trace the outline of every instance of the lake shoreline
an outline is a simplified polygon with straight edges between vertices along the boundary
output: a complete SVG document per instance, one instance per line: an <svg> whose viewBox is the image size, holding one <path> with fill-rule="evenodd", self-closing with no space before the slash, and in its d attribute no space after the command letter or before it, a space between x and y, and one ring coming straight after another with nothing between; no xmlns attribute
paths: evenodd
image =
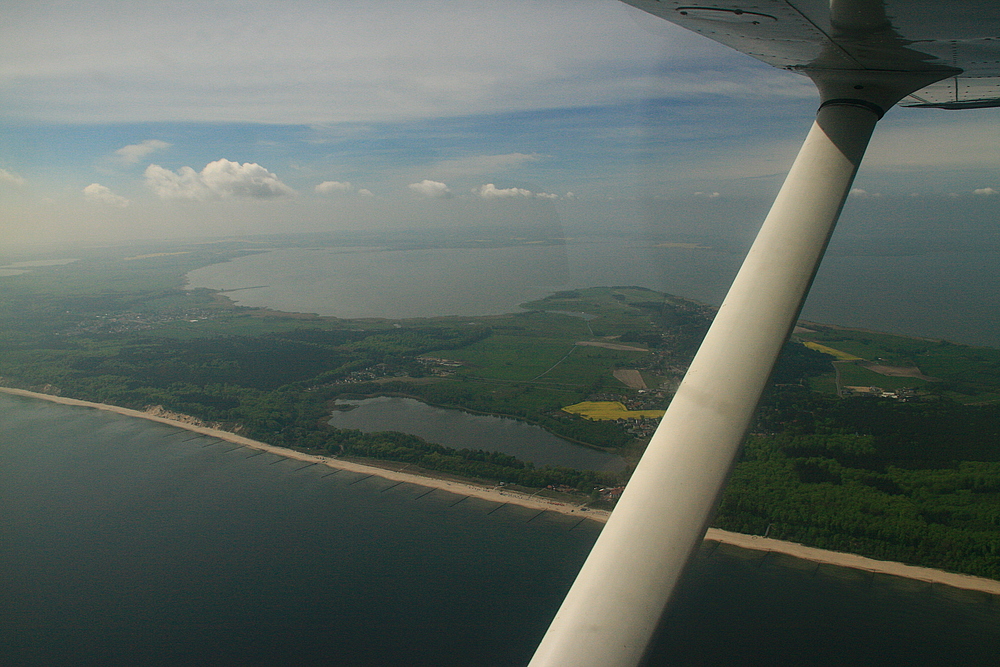
<svg viewBox="0 0 1000 667"><path fill-rule="evenodd" d="M489 417L525 424L540 429L550 436L566 444L613 457L617 462L614 468L602 467L579 466L568 462L550 461L546 462L532 461L537 465L554 465L563 467L602 471L621 472L627 468L628 463L617 450L607 447L602 447L578 440L550 430L537 421L526 417L497 412L481 411L457 405L431 402L420 396L399 391L380 391L372 393L345 393L327 402L328 409L344 412L363 407L362 403L376 401L383 398L413 401L432 409L462 413L471 417ZM357 429L367 432L373 432L377 430L395 430L417 436L438 444L459 449L464 447L497 451L524 459L524 452L508 451L488 445L488 446L434 440L434 436L401 428L387 429L367 429L363 426L334 424L335 418L327 421L329 425L339 428ZM349 406L349 410L342 409Z"/></svg>
<svg viewBox="0 0 1000 667"><path fill-rule="evenodd" d="M8 387L0 387L0 393L72 406L96 409L147 420L205 435L287 458L416 485L503 504L512 504L541 511L550 511L606 523L611 512L586 508L581 506L494 487L487 487L471 482L411 473L325 456L310 454L257 441L231 432L179 420L182 416L160 410L142 411ZM1000 596L1000 581L889 561L881 561L849 553L835 552L759 536L747 535L709 528L704 540L719 542L747 550L778 553L820 564L826 564L905 578Z"/></svg>

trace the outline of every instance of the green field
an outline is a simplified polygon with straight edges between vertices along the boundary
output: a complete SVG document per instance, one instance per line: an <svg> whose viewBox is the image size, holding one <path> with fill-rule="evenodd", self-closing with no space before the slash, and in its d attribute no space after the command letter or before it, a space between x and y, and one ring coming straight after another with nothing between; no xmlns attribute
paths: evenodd
<svg viewBox="0 0 1000 667"><path fill-rule="evenodd" d="M997 388L1000 384L1000 350L954 344L946 341L937 341L817 325L808 325L812 332L795 334L795 339L818 344L859 358L862 361L838 363L842 386L876 386L888 390L907 388L945 397L964 403L998 403ZM908 368L915 367L930 380L908 377L895 377L868 370L867 365ZM812 379L812 386L836 394L833 370L822 379Z"/></svg>

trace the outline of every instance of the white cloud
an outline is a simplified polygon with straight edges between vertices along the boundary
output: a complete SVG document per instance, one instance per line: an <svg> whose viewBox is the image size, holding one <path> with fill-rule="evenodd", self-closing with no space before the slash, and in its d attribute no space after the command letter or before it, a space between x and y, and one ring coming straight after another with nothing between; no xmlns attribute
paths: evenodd
<svg viewBox="0 0 1000 667"><path fill-rule="evenodd" d="M524 198L531 197L533 193L528 190L514 187L503 189L499 189L492 183L488 183L483 185L473 192L483 199L514 198Z"/></svg>
<svg viewBox="0 0 1000 667"><path fill-rule="evenodd" d="M991 196L1000 194L1000 192L990 187L986 187L973 190L973 195L986 196Z"/></svg>
<svg viewBox="0 0 1000 667"><path fill-rule="evenodd" d="M325 181L315 186L315 192L319 194L345 193L350 191L354 188L350 182Z"/></svg>
<svg viewBox="0 0 1000 667"><path fill-rule="evenodd" d="M541 192L535 195L537 198L551 200L556 200L560 198L558 194Z"/></svg>
<svg viewBox="0 0 1000 667"><path fill-rule="evenodd" d="M156 151L165 149L171 146L169 143L155 139L151 139L135 144L127 145L115 151L115 154L124 162L130 164L136 163L149 154Z"/></svg>
<svg viewBox="0 0 1000 667"><path fill-rule="evenodd" d="M201 200L235 198L266 199L294 195L295 191L280 181L276 175L255 162L242 164L224 159L211 162L200 172L186 166L174 172L154 164L149 165L145 171L146 184L162 199L180 199Z"/></svg>
<svg viewBox="0 0 1000 667"><path fill-rule="evenodd" d="M882 197L881 193L870 193L864 189L858 188L852 188L849 192L849 196L850 196L862 199L876 199Z"/></svg>
<svg viewBox="0 0 1000 667"><path fill-rule="evenodd" d="M26 182L24 178L17 174L4 169L0 168L0 182L6 182L11 183L17 186L23 186Z"/></svg>
<svg viewBox="0 0 1000 667"><path fill-rule="evenodd" d="M448 198L452 196L452 191L445 183L425 179L418 183L414 183L407 185L410 191L422 197L439 199L444 198Z"/></svg>
<svg viewBox="0 0 1000 667"><path fill-rule="evenodd" d="M695 196L701 198L713 199L721 196L719 192L703 192L699 191L694 193Z"/></svg>
<svg viewBox="0 0 1000 667"><path fill-rule="evenodd" d="M112 192L108 187L95 183L93 183L82 189L85 198L90 202L120 207L124 207L129 204L129 200Z"/></svg>
<svg viewBox="0 0 1000 667"><path fill-rule="evenodd" d="M368 197L372 197L375 195L369 190L364 188L360 188L357 193L359 196L367 198Z"/></svg>
<svg viewBox="0 0 1000 667"><path fill-rule="evenodd" d="M183 167L176 173L151 163L146 169L144 173L147 185L160 197L164 199L187 199L198 200L211 198L212 194L208 187L202 182L200 174L188 166Z"/></svg>

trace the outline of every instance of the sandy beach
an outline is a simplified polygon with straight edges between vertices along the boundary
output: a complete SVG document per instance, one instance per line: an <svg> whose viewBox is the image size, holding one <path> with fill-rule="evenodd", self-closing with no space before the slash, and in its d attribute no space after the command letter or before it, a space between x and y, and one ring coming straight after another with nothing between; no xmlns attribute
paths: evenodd
<svg viewBox="0 0 1000 667"><path fill-rule="evenodd" d="M499 503L507 503L534 509L549 511L605 522L611 514L607 511L587 509L581 506L498 488L451 480L419 475L398 470L356 463L331 457L308 454L250 439L230 432L180 420L181 415L173 415L160 410L141 411L18 389L0 387L0 392L67 405L97 409L152 421L198 433L287 458L431 488ZM839 566L1000 595L1000 581L887 561L881 561L847 553L829 551L764 537L741 534L710 528L704 539L755 551L774 552L817 563Z"/></svg>

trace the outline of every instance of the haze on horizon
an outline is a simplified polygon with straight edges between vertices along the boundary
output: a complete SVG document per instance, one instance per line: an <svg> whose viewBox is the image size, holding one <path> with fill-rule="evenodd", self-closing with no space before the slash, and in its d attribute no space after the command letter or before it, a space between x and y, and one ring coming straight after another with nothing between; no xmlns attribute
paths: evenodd
<svg viewBox="0 0 1000 667"><path fill-rule="evenodd" d="M8 52L0 68L0 225L5 245L72 240L95 242L205 235L476 226L523 228L554 220L570 229L607 228L748 238L759 224L814 116L817 96L806 78L777 70L614 0L502 0L486 5L445 0L399 0L382 3L297 1L279 4L237 1L200 4L172 1L152 5L102 0L88 3L5 3L1 34ZM927 238L977 250L1000 247L1000 144L997 140L998 108L961 112L894 108L878 127L838 233L850 241Z"/></svg>

